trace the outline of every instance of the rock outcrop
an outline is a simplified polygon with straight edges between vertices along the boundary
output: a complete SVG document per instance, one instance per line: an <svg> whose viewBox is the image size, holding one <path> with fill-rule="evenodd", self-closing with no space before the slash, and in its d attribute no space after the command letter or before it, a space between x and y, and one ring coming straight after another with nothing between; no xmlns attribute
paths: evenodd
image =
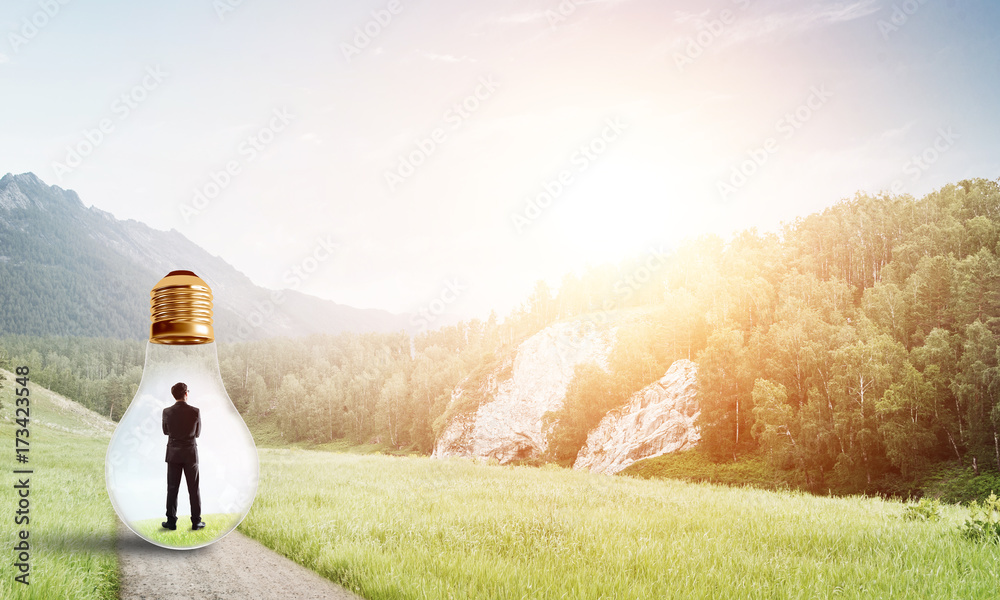
<svg viewBox="0 0 1000 600"><path fill-rule="evenodd" d="M614 340L614 328L598 328L590 321L576 320L550 326L526 340L518 347L514 356L487 376L475 389L468 389L469 383L461 384L453 393L451 403L461 402L465 394L476 394L483 400L476 410L455 416L446 426L436 443L432 458L459 457L493 458L503 463L540 457L547 447L543 427L543 415L561 408L576 365L593 362L605 369Z"/></svg>
<svg viewBox="0 0 1000 600"><path fill-rule="evenodd" d="M700 437L694 423L699 411L696 395L696 379L697 365L689 360L676 360L660 380L635 393L625 405L609 412L589 435L574 464L574 468L609 474L615 474L638 460L694 447Z"/></svg>

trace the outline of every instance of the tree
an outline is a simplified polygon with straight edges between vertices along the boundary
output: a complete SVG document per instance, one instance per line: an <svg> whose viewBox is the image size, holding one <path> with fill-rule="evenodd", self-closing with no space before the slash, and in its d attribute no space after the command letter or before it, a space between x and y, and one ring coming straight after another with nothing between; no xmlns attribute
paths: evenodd
<svg viewBox="0 0 1000 600"><path fill-rule="evenodd" d="M982 248L975 254L971 254L957 264L954 276L955 287L954 310L957 326L964 326L977 320L986 323L1000 316L1000 269L997 259L989 249Z"/></svg>
<svg viewBox="0 0 1000 600"><path fill-rule="evenodd" d="M997 355L998 349L997 336L978 319L965 328L961 357L951 387L965 416L964 441L973 457L973 466L978 470L978 464L995 459L1000 470L1000 452L996 424L992 419L995 403L993 399L997 392Z"/></svg>
<svg viewBox="0 0 1000 600"><path fill-rule="evenodd" d="M387 433L389 442L392 446L398 448L401 444L404 407L408 393L406 374L398 370L385 380L380 393L381 404L385 407L385 418L384 429Z"/></svg>
<svg viewBox="0 0 1000 600"><path fill-rule="evenodd" d="M878 432L883 437L887 458L892 464L900 469L903 476L908 477L916 467L924 465L928 460L936 442L934 415L935 411L935 390L933 384L925 379L923 374L908 361L904 363L902 379L891 385L880 400L876 401L876 412L879 418Z"/></svg>
<svg viewBox="0 0 1000 600"><path fill-rule="evenodd" d="M890 335L896 340L906 344L910 343L911 327L911 307L905 292L892 282L879 282L874 287L866 289L863 294L862 303L863 313L884 332Z"/></svg>
<svg viewBox="0 0 1000 600"><path fill-rule="evenodd" d="M302 402L306 397L306 390L295 374L288 374L282 378L280 387L277 395L280 402L284 405L280 411L278 424L283 438L289 441L301 439L303 419L299 411Z"/></svg>
<svg viewBox="0 0 1000 600"><path fill-rule="evenodd" d="M961 464L964 459L960 445L964 446L964 416L958 396L953 392L952 385L958 371L960 339L942 328L935 328L926 337L923 345L913 349L910 354L910 360L914 366L922 372L925 382L933 388L933 419L937 426L942 445L946 445Z"/></svg>
<svg viewBox="0 0 1000 600"><path fill-rule="evenodd" d="M834 430L843 445L842 454L838 457L837 470L848 480L855 480L859 470L863 472L867 486L872 483L873 477L881 474L884 454L882 439L878 434L876 403L899 377L906 357L905 348L886 334L877 333L871 323L863 322L859 328L859 340L836 350L834 354L835 365L831 388L833 403Z"/></svg>
<svg viewBox="0 0 1000 600"><path fill-rule="evenodd" d="M572 466L589 433L611 409L620 404L620 397L616 392L616 382L614 376L594 363L576 364L573 377L568 385L564 402L560 410L548 413L543 417L543 429L546 433L548 459L566 466Z"/></svg>
<svg viewBox="0 0 1000 600"><path fill-rule="evenodd" d="M702 443L711 454L718 458L729 456L735 459L738 453L752 449L754 444L750 433L752 425L752 398L748 372L744 363L745 351L742 332L731 329L716 330L709 338L707 346L698 356L699 369L697 374L700 396L701 409L698 420Z"/></svg>
<svg viewBox="0 0 1000 600"><path fill-rule="evenodd" d="M916 327L914 343L919 344L925 334L934 328L950 329L953 323L952 312L953 263L955 258L951 255L935 255L922 257L914 274L907 281L907 291L912 303L912 309Z"/></svg>
<svg viewBox="0 0 1000 600"><path fill-rule="evenodd" d="M758 441L762 449L766 451L772 463L781 468L789 468L794 466L798 448L796 440L798 434L797 417L793 408L788 402L787 391L783 385L766 379L759 378L755 380L752 395L754 407L753 412L755 420L751 433Z"/></svg>

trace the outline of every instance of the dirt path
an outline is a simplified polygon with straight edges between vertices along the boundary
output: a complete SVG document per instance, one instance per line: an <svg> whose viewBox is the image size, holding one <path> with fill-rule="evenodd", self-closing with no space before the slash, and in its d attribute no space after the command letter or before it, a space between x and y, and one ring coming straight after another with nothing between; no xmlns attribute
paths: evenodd
<svg viewBox="0 0 1000 600"><path fill-rule="evenodd" d="M120 599L128 600L361 600L356 595L235 531L216 543L196 550L178 551L165 549L145 542L119 522L118 552L121 586Z"/></svg>

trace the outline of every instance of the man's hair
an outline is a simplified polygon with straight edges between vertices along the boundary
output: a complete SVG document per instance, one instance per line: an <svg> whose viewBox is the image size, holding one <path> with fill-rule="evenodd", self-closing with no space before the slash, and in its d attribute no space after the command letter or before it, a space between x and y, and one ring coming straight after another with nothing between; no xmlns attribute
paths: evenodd
<svg viewBox="0 0 1000 600"><path fill-rule="evenodd" d="M171 393L175 400L179 400L183 398L187 392L188 387L184 382L180 382L171 387Z"/></svg>

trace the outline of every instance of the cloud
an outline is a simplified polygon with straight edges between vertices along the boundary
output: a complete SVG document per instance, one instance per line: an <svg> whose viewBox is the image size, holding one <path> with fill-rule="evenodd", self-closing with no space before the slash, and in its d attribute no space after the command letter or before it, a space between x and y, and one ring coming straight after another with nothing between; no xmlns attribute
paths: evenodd
<svg viewBox="0 0 1000 600"><path fill-rule="evenodd" d="M9 62L9 58L6 54L0 53L0 64L1 64Z"/></svg>
<svg viewBox="0 0 1000 600"><path fill-rule="evenodd" d="M799 9L773 12L760 16L751 16L752 8L748 8L746 12L739 10L733 10L736 16L736 21L728 25L718 41L719 49L758 39L772 40L776 38L802 34L825 26L839 24L867 17L881 10L878 0L856 0L848 3L838 2L833 4L820 2ZM696 13L677 11L673 22L678 25L701 29L712 19L717 18L717 13L709 12ZM686 40L679 40L677 45Z"/></svg>
<svg viewBox="0 0 1000 600"><path fill-rule="evenodd" d="M903 136L911 130L916 121L910 121L897 128L884 130L877 138L879 140L886 140L896 138Z"/></svg>
<svg viewBox="0 0 1000 600"><path fill-rule="evenodd" d="M880 10L881 8L876 0L862 0L840 8L833 7L823 10L819 16L823 19L829 22L840 22L853 20L866 17Z"/></svg>
<svg viewBox="0 0 1000 600"><path fill-rule="evenodd" d="M860 0L848 4L838 3L832 6L820 3L796 11L780 12L753 19L738 22L730 37L736 43L762 37L770 37L776 34L796 35L831 24L838 24L866 17L880 10L877 0Z"/></svg>
<svg viewBox="0 0 1000 600"><path fill-rule="evenodd" d="M692 23L696 26L699 26L708 20L713 12L709 9L697 13L682 11L675 11L675 15L674 22L679 25L684 25Z"/></svg>

